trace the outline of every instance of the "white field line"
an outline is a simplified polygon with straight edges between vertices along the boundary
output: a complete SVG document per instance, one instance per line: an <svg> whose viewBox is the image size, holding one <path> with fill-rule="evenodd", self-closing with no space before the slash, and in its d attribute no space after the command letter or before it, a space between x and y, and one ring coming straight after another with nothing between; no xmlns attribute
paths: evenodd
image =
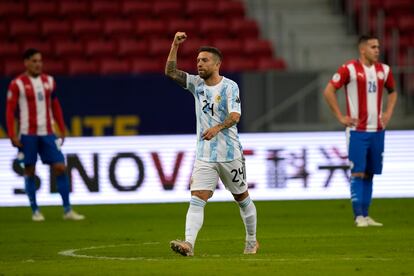
<svg viewBox="0 0 414 276"><path fill-rule="evenodd" d="M112 248L123 247L138 246L141 244L114 244L112 245L107 245L86 247L82 248L72 249L65 250L58 252L59 255L78 258L95 259L108 260L131 261L158 261L162 260L166 261L171 260L175 260L175 258L165 258L135 257L119 257L101 256L82 254L77 252L97 249ZM257 262L271 262L269 261L278 262L304 262L327 261L394 261L394 258L384 258L362 257L342 257L320 258L302 258L298 257L286 258L251 258L246 256L237 258L244 261ZM187 258L194 261L199 260L203 261L206 258L221 258L226 256L217 255L208 255L202 254L198 256L202 258ZM145 242L140 245L155 245L160 244L160 242ZM234 258L227 256L230 260ZM405 261L409 259L404 258Z"/></svg>

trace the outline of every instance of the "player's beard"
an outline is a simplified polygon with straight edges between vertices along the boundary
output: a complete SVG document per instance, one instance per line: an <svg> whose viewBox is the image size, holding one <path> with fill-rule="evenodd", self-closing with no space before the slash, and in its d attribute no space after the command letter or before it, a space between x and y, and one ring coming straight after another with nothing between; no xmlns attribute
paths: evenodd
<svg viewBox="0 0 414 276"><path fill-rule="evenodd" d="M204 70L200 72L200 70L198 73L201 78L205 80L209 79L212 75L212 72L204 71Z"/></svg>

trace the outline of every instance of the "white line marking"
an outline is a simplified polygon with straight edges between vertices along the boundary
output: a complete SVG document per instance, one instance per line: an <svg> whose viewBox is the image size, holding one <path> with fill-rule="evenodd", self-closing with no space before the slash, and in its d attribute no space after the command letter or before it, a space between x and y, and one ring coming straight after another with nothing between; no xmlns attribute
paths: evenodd
<svg viewBox="0 0 414 276"><path fill-rule="evenodd" d="M70 249L58 252L59 255L81 258L95 259L114 260L128 261L141 260L151 261L154 260L158 260L157 258L135 257L115 257L103 256L99 256L80 254L79 254L75 252L81 251L98 249L109 248L121 247L132 246L137 246L140 244L120 244L116 245L112 245L96 246L74 249ZM146 245L150 245L159 244L159 242L147 242L142 244Z"/></svg>
<svg viewBox="0 0 414 276"><path fill-rule="evenodd" d="M144 245L156 245L161 243L159 242L145 242L140 244L118 244L98 246L94 246L82 248L72 249L65 250L58 252L59 255L78 258L97 259L108 260L131 261L157 261L163 260L165 261L174 260L177 258L166 258L160 257L156 258L144 257L119 257L101 256L81 254L77 253L80 251L109 248L126 247ZM265 262L269 261L276 262L304 262L327 261L394 261L396 258L385 258L363 257L351 257L311 258L303 258L299 257L293 258L256 258L251 258L248 256L238 256L226 256L227 259L237 259L242 261L257 262ZM224 256L215 254L211 255L202 254L197 256L200 258L187 258L196 261L202 261L208 258L221 258ZM405 258L402 260L414 260L411 258ZM27 260L27 262L34 261L32 260Z"/></svg>

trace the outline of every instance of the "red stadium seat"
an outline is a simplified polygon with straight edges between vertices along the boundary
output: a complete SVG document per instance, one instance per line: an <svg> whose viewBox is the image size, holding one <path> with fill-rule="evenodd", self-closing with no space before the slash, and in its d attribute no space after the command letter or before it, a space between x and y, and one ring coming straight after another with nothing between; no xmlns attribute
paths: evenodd
<svg viewBox="0 0 414 276"><path fill-rule="evenodd" d="M195 58L188 58L184 59L179 59L177 63L177 68L186 72L187 72L195 74L197 71L197 63Z"/></svg>
<svg viewBox="0 0 414 276"><path fill-rule="evenodd" d="M103 30L106 35L132 35L133 33L133 22L130 21L132 20L118 19L114 19L108 18L104 20L103 25Z"/></svg>
<svg viewBox="0 0 414 276"><path fill-rule="evenodd" d="M395 18L391 17L385 17L384 24L385 30L390 30L396 27L397 25ZM369 26L370 30L372 33L376 33L377 27L377 19L376 14L375 16L371 16L369 20Z"/></svg>
<svg viewBox="0 0 414 276"><path fill-rule="evenodd" d="M51 50L53 49L51 44L50 41L46 40L26 40L21 43L21 47L22 51L23 51L30 48L34 48L39 50L43 55L44 56L48 56L52 55L53 51Z"/></svg>
<svg viewBox="0 0 414 276"><path fill-rule="evenodd" d="M156 56L167 57L170 49L172 40L171 39L155 38L151 38L149 42L149 54L153 56Z"/></svg>
<svg viewBox="0 0 414 276"><path fill-rule="evenodd" d="M243 54L243 45L242 41L235 39L217 39L213 41L213 46L221 50L223 54L223 55L227 60L227 57L240 56Z"/></svg>
<svg viewBox="0 0 414 276"><path fill-rule="evenodd" d="M70 22L63 20L51 19L47 19L41 22L42 35L49 37L51 36L55 37L57 36L60 37L66 37L71 30L71 27Z"/></svg>
<svg viewBox="0 0 414 276"><path fill-rule="evenodd" d="M70 18L75 17L84 17L88 14L89 10L89 2L87 1L83 1L63 0L59 0L58 12L59 14Z"/></svg>
<svg viewBox="0 0 414 276"><path fill-rule="evenodd" d="M83 43L79 41L68 40L64 39L66 40L59 40L55 41L54 46L54 51L57 56L68 57L72 57L76 56L81 57L84 53L84 47Z"/></svg>
<svg viewBox="0 0 414 276"><path fill-rule="evenodd" d="M136 23L136 34L142 38L154 36L160 36L165 35L166 27L166 26L165 22L161 20L151 19L138 19Z"/></svg>
<svg viewBox="0 0 414 276"><path fill-rule="evenodd" d="M18 43L16 42L5 42L1 41L0 44L0 56L3 61L5 57L6 58L20 57L18 58L20 58L22 54L22 51L21 51Z"/></svg>
<svg viewBox="0 0 414 276"><path fill-rule="evenodd" d="M185 31L189 37L194 38L193 35L197 34L198 29L197 24L195 24L194 20L185 19L181 18L172 18L167 21L168 26L167 27L168 34L172 37L170 38L173 39L174 35L177 31ZM188 42L187 40L186 43Z"/></svg>
<svg viewBox="0 0 414 276"><path fill-rule="evenodd" d="M384 0L369 0L369 3L368 1L370 11L376 13L376 12L378 9L382 9L384 5ZM364 2L365 1L354 1L354 10L357 15L358 17L360 12L360 11Z"/></svg>
<svg viewBox="0 0 414 276"><path fill-rule="evenodd" d="M241 18L236 18L230 21L230 32L234 35L232 36L254 39L258 38L259 34L259 29L256 21L251 19Z"/></svg>
<svg viewBox="0 0 414 276"><path fill-rule="evenodd" d="M273 53L272 46L270 42L266 40L256 40L246 39L244 42L244 53L249 56L256 57L261 56L268 57L272 57Z"/></svg>
<svg viewBox="0 0 414 276"><path fill-rule="evenodd" d="M53 1L27 1L27 12L28 16L33 17L43 17L41 16L48 17L52 17L56 16L57 10L57 2Z"/></svg>
<svg viewBox="0 0 414 276"><path fill-rule="evenodd" d="M119 15L120 10L120 6L118 2L119 1L103 0L92 0L91 3L90 10L90 14L96 17L104 17L110 15L114 16L115 15Z"/></svg>
<svg viewBox="0 0 414 276"><path fill-rule="evenodd" d="M110 41L98 39L96 40L89 40L85 42L85 54L89 56L98 56L111 55L115 54L116 44L112 41Z"/></svg>
<svg viewBox="0 0 414 276"><path fill-rule="evenodd" d="M405 15L407 16L403 16L399 18L398 19L398 27L400 32L408 32L414 30L414 16L412 15Z"/></svg>
<svg viewBox="0 0 414 276"><path fill-rule="evenodd" d="M121 4L121 14L129 16L150 17L151 17L152 13L152 2L148 1L147 1L146 1L124 0Z"/></svg>
<svg viewBox="0 0 414 276"><path fill-rule="evenodd" d="M124 39L120 39L118 42L118 51L117 51L120 56L146 56L148 53L148 44L147 40Z"/></svg>
<svg viewBox="0 0 414 276"><path fill-rule="evenodd" d="M223 60L222 67L222 71L227 72L235 72L252 71L256 69L256 67L255 60L248 58L244 57L246 58L235 58L227 59Z"/></svg>
<svg viewBox="0 0 414 276"><path fill-rule="evenodd" d="M134 73L160 73L164 72L165 64L165 60L160 59L140 58L141 59L136 59L132 60L131 72Z"/></svg>
<svg viewBox="0 0 414 276"><path fill-rule="evenodd" d="M54 76L55 75L65 75L67 72L66 64L64 60L60 59L54 59L46 58L43 63L43 71L46 73Z"/></svg>
<svg viewBox="0 0 414 276"><path fill-rule="evenodd" d="M285 70L287 67L286 62L282 59L262 58L260 58L257 63L257 68L259 71L278 70Z"/></svg>
<svg viewBox="0 0 414 276"><path fill-rule="evenodd" d="M94 74L98 74L98 67L95 61L94 60L78 59L69 59L67 62L67 70L70 75Z"/></svg>
<svg viewBox="0 0 414 276"><path fill-rule="evenodd" d="M24 16L26 12L26 9L25 2L19 1L21 2L4 1L0 1L0 18L10 17L11 18L20 18Z"/></svg>
<svg viewBox="0 0 414 276"><path fill-rule="evenodd" d="M8 37L8 26L5 24L0 24L0 37L4 38Z"/></svg>
<svg viewBox="0 0 414 276"><path fill-rule="evenodd" d="M86 19L74 19L72 25L72 32L77 36L91 36L89 35L96 36L100 36L102 31L102 29L100 21L96 20Z"/></svg>
<svg viewBox="0 0 414 276"><path fill-rule="evenodd" d="M199 28L200 32L205 36L203 37L212 38L224 38L229 36L229 29L228 22L224 20L220 20L212 18L202 18L199 23Z"/></svg>
<svg viewBox="0 0 414 276"><path fill-rule="evenodd" d="M9 32L10 36L15 37L38 37L39 35L40 29L36 21L20 20L14 20L10 22L9 28Z"/></svg>
<svg viewBox="0 0 414 276"><path fill-rule="evenodd" d="M179 56L188 57L192 58L195 61L197 57L197 53L198 49L202 46L210 45L210 41L206 39L194 38L195 39L190 39L186 41L180 47L179 52Z"/></svg>
<svg viewBox="0 0 414 276"><path fill-rule="evenodd" d="M218 2L217 6L217 10L220 16L223 17L228 18L232 17L231 18L235 17L242 18L245 16L245 11L243 3L240 1L223 1L223 0Z"/></svg>
<svg viewBox="0 0 414 276"><path fill-rule="evenodd" d="M154 15L160 18L164 18L168 17L179 18L183 12L183 7L181 2L179 1L166 1L158 0L153 3L152 11L153 15Z"/></svg>
<svg viewBox="0 0 414 276"><path fill-rule="evenodd" d="M389 13L392 13L396 11L411 10L409 11L414 12L414 2L411 0L384 0L384 10Z"/></svg>
<svg viewBox="0 0 414 276"><path fill-rule="evenodd" d="M99 64L99 70L100 74L113 74L126 73L130 73L130 66L128 60L124 59L114 59L110 58L112 59L102 59Z"/></svg>
<svg viewBox="0 0 414 276"><path fill-rule="evenodd" d="M186 1L187 6L186 4L185 11L186 15L192 18L207 17L211 18L211 17L216 15L217 13L217 4L213 1L209 1L199 0L197 1Z"/></svg>
<svg viewBox="0 0 414 276"><path fill-rule="evenodd" d="M8 60L4 61L4 68L3 70L5 75L7 76L14 77L24 72L25 69L24 66L22 59L11 59L13 60Z"/></svg>

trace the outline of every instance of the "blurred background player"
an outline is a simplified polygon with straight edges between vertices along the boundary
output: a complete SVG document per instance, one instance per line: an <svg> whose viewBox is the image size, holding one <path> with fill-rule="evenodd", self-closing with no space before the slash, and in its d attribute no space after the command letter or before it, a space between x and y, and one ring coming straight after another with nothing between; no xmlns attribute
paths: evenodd
<svg viewBox="0 0 414 276"><path fill-rule="evenodd" d="M196 158L191 179L191 199L186 218L185 235L185 241L175 240L171 241L171 248L176 252L186 256L192 256L197 235L202 226L204 217L204 207L216 188L219 177L227 189L232 193L240 208L240 212L246 229L246 235L245 254L255 254L259 246L256 240L256 230L257 218L255 206L249 195L245 178L245 164L236 126L240 119L241 111L238 85L231 80L219 75L219 71L222 59L222 54L218 49L211 47L200 47L198 54L197 61L198 77L177 69L177 52L180 43L184 42L187 36L184 32L176 32L165 67L165 74L184 88L190 91L195 98L197 126L197 147Z"/></svg>
<svg viewBox="0 0 414 276"><path fill-rule="evenodd" d="M384 130L392 116L397 99L393 75L389 66L378 62L380 51L379 39L372 36L361 36L358 43L359 53L359 59L350 61L340 67L326 87L324 94L326 100L337 120L347 128L347 135L349 155L351 166L351 198L355 221L357 227L382 226L382 224L375 221L368 215L372 198L373 180L373 174L381 174L382 170L384 145ZM338 104L335 91L345 85L347 115L343 115ZM385 87L388 94L386 110L382 112L382 100Z"/></svg>
<svg viewBox="0 0 414 276"><path fill-rule="evenodd" d="M55 82L52 76L42 73L42 54L36 49L28 49L23 53L24 64L27 71L11 81L8 89L6 115L8 135L13 145L19 149L19 154L23 153L24 163L24 169L25 191L29 198L32 211L32 221L41 221L46 220L40 211L36 201L35 171L35 167L37 160L37 155L39 154L43 162L52 166L53 172L56 176L58 189L63 201L64 213L63 219L74 220L81 220L85 218L71 209L69 197L70 188L63 155L60 149L61 144L63 143L65 130L62 112L55 90ZM53 131L53 123L56 121L62 134L61 139L57 139ZM19 128L19 132L15 134L15 113L18 107L18 118Z"/></svg>

